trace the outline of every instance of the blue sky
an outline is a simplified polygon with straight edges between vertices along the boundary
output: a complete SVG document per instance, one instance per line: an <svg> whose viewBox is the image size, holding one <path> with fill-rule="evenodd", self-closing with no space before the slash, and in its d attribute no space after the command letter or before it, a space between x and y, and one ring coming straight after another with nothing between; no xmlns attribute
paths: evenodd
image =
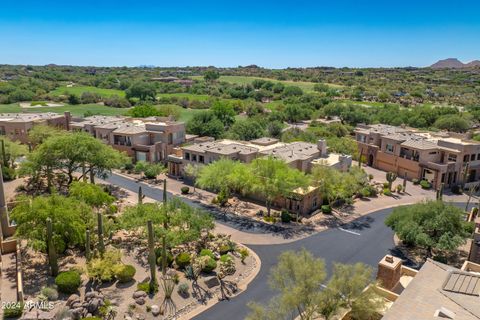
<svg viewBox="0 0 480 320"><path fill-rule="evenodd" d="M442 58L456 57L465 62L480 58L480 1L387 0L379 1L344 0L316 1L254 1L248 0L198 1L119 1L58 1L0 0L0 64L62 64L108 66L130 66L145 65L168 66L233 66L253 64L274 68L315 66L356 67L385 66L426 66Z"/></svg>

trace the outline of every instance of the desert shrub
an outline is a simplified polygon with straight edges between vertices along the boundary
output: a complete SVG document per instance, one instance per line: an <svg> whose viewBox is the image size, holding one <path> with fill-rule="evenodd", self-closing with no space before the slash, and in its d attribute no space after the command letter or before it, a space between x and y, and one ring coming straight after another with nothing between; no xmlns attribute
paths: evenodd
<svg viewBox="0 0 480 320"><path fill-rule="evenodd" d="M153 294L158 292L159 287L157 282L156 281L152 287L150 284L150 282L142 282L137 284L137 290L145 292L149 294Z"/></svg>
<svg viewBox="0 0 480 320"><path fill-rule="evenodd" d="M331 209L330 205L322 205L321 208L322 213L326 214L330 214L332 213L332 209Z"/></svg>
<svg viewBox="0 0 480 320"><path fill-rule="evenodd" d="M383 194L386 196L391 196L393 195L390 189L388 188L384 188L383 190Z"/></svg>
<svg viewBox="0 0 480 320"><path fill-rule="evenodd" d="M103 258L101 257L92 259L87 265L87 272L90 279L94 281L106 282L114 280L115 275L114 269L118 266L116 265L121 265L121 252L118 250L109 250L104 253Z"/></svg>
<svg viewBox="0 0 480 320"><path fill-rule="evenodd" d="M163 250L160 248L156 248L155 251L156 257L157 255L157 259L156 261L158 266L162 266L162 261L163 259L161 250ZM173 254L169 251L167 251L166 258L167 262L166 265L170 267L173 264L174 258Z"/></svg>
<svg viewBox="0 0 480 320"><path fill-rule="evenodd" d="M70 294L76 293L81 283L81 279L80 274L76 271L65 271L67 272L62 272L57 276L55 280L55 284L57 285L59 291L63 293Z"/></svg>
<svg viewBox="0 0 480 320"><path fill-rule="evenodd" d="M181 193L184 194L188 194L190 189L188 188L190 187L182 187L181 189Z"/></svg>
<svg viewBox="0 0 480 320"><path fill-rule="evenodd" d="M24 307L23 303L17 303L13 304L12 302L12 305L8 305L8 303L3 309L3 318L5 319L12 318L16 318L20 317L23 313Z"/></svg>
<svg viewBox="0 0 480 320"><path fill-rule="evenodd" d="M230 255L226 254L222 255L220 258L220 262L224 262L224 263L229 261L233 259L232 258Z"/></svg>
<svg viewBox="0 0 480 320"><path fill-rule="evenodd" d="M121 283L125 283L131 281L135 275L136 271L135 267L131 265L126 265L122 264L114 267L115 278Z"/></svg>
<svg viewBox="0 0 480 320"><path fill-rule="evenodd" d="M440 254L438 255L433 256L433 260L437 261L438 262L446 264L448 263L447 258L446 256Z"/></svg>
<svg viewBox="0 0 480 320"><path fill-rule="evenodd" d="M476 226L474 222L465 222L464 225L464 229L467 234L472 235L474 233Z"/></svg>
<svg viewBox="0 0 480 320"><path fill-rule="evenodd" d="M276 222L276 218L272 216L264 216L263 219L266 222L274 223Z"/></svg>
<svg viewBox="0 0 480 320"><path fill-rule="evenodd" d="M285 210L282 210L281 215L281 221L284 223L289 223L291 221L291 217L289 212Z"/></svg>
<svg viewBox="0 0 480 320"><path fill-rule="evenodd" d="M401 193L403 190L403 185L399 184L396 186L396 189L397 193Z"/></svg>
<svg viewBox="0 0 480 320"><path fill-rule="evenodd" d="M247 248L241 248L237 250L241 257L241 262L244 263L245 259L249 256L249 252Z"/></svg>
<svg viewBox="0 0 480 320"><path fill-rule="evenodd" d="M16 176L16 172L15 169L9 167L3 166L2 165L2 169L3 177L4 181L9 181L14 180Z"/></svg>
<svg viewBox="0 0 480 320"><path fill-rule="evenodd" d="M229 244L225 244L219 247L219 251L220 255L222 255L227 254L227 253L235 250L235 244L232 242L227 243ZM276 219L274 218L272 217L272 219Z"/></svg>
<svg viewBox="0 0 480 320"><path fill-rule="evenodd" d="M184 283L179 284L178 289L177 287L177 292L182 296L188 296L189 294L189 287L188 283L182 282Z"/></svg>
<svg viewBox="0 0 480 320"><path fill-rule="evenodd" d="M189 265L191 261L191 259L190 254L186 252L182 252L176 256L175 261L177 265L180 269L182 269Z"/></svg>
<svg viewBox="0 0 480 320"><path fill-rule="evenodd" d="M84 320L102 320L102 318L93 316L91 317L81 318Z"/></svg>
<svg viewBox="0 0 480 320"><path fill-rule="evenodd" d="M389 186L390 186L388 182L384 182L383 184L383 188L389 188Z"/></svg>
<svg viewBox="0 0 480 320"><path fill-rule="evenodd" d="M59 295L57 290L55 288L49 287L45 287L41 290L41 294L47 298L49 302L50 301L54 301L58 300Z"/></svg>
<svg viewBox="0 0 480 320"><path fill-rule="evenodd" d="M415 178L413 180L412 178L412 182L414 185L418 185L420 182L420 180Z"/></svg>
<svg viewBox="0 0 480 320"><path fill-rule="evenodd" d="M421 182L420 180L420 185L422 189L429 189L431 188L431 184L427 181L426 180L422 180Z"/></svg>
<svg viewBox="0 0 480 320"><path fill-rule="evenodd" d="M205 260L206 260L204 264L203 265L202 271L206 273L211 273L217 267L217 263L214 259L209 256L204 256Z"/></svg>
<svg viewBox="0 0 480 320"><path fill-rule="evenodd" d="M373 174L369 174L368 177L369 180L373 180L374 177Z"/></svg>
<svg viewBox="0 0 480 320"><path fill-rule="evenodd" d="M213 252L211 251L213 250L207 249L202 249L200 252L200 256L208 256L212 258L213 259L215 259L215 256Z"/></svg>

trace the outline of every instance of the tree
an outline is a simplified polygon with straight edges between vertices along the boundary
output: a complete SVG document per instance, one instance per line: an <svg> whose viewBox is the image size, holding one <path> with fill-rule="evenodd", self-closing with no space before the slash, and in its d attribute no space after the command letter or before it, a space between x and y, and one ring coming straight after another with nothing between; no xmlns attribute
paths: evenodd
<svg viewBox="0 0 480 320"><path fill-rule="evenodd" d="M28 139L33 146L36 146L41 144L46 140L51 137L62 133L61 130L55 127L47 125L35 125L28 133Z"/></svg>
<svg viewBox="0 0 480 320"><path fill-rule="evenodd" d="M246 120L242 120L235 122L228 132L228 137L235 140L239 140L248 141L252 140L257 139L265 135L265 131L260 123L255 120L250 119Z"/></svg>
<svg viewBox="0 0 480 320"><path fill-rule="evenodd" d="M333 275L326 285L324 285L326 277L325 262L321 259L316 258L309 252L303 249L299 252L287 251L282 253L276 266L272 268L269 279L271 287L279 293L276 297L271 300L266 307L255 303L248 303L253 312L246 318L250 320L291 319L297 318L304 320L319 319L319 315L327 320L337 315L343 310L350 310L350 316L356 320L372 319L374 314L376 317L383 306L383 302L375 295L373 290L365 290L371 283L372 268L360 263L350 265L335 263L333 270Z"/></svg>
<svg viewBox="0 0 480 320"><path fill-rule="evenodd" d="M407 206L394 209L393 213L385 221L386 225L392 228L401 240L408 245L422 247L427 250L427 256L431 257L434 250L449 252L456 250L461 245L465 243L465 239L469 236L467 223L464 220L464 212L458 207L439 201L428 201Z"/></svg>
<svg viewBox="0 0 480 320"><path fill-rule="evenodd" d="M142 81L138 81L133 84L125 91L127 100L128 99L133 98L138 98L143 101L150 100L155 100L156 98L156 90L154 84Z"/></svg>
<svg viewBox="0 0 480 320"><path fill-rule="evenodd" d="M199 187L217 192L224 192L227 198L228 198L232 192L238 192L243 193L247 191L249 184L247 165L227 158L222 158L201 168L198 174L197 183Z"/></svg>
<svg viewBox="0 0 480 320"><path fill-rule="evenodd" d="M457 132L463 132L467 131L470 127L470 123L463 117L459 115L446 115L438 118L433 125L434 127L439 129Z"/></svg>
<svg viewBox="0 0 480 320"><path fill-rule="evenodd" d="M21 171L32 176L33 183L40 183L42 178L46 178L48 189L53 186L53 179L57 176L57 182L61 184L61 176L66 175L68 185L72 183L74 178L73 173L82 168L84 175L90 172L90 180L93 184L95 175L103 177L114 168L119 167L123 164L129 161L127 156L117 151L85 132L66 132L48 138L31 153L27 156L27 160L22 164ZM60 177L56 174L60 172Z"/></svg>
<svg viewBox="0 0 480 320"><path fill-rule="evenodd" d="M184 168L184 170L185 174L193 180L194 193L196 191L197 179L200 173L201 169L201 167L197 165L187 164Z"/></svg>
<svg viewBox="0 0 480 320"><path fill-rule="evenodd" d="M82 201L91 206L97 208L107 205L111 204L115 199L114 197L105 192L103 188L99 186L94 184L76 181L70 185L69 192L70 196Z"/></svg>
<svg viewBox="0 0 480 320"><path fill-rule="evenodd" d="M1 142L4 150L0 150L1 154L1 161L4 167L10 168L14 166L14 162L20 157L28 153L26 146L19 143L20 142L13 141L5 137L0 137Z"/></svg>
<svg viewBox="0 0 480 320"><path fill-rule="evenodd" d="M269 284L271 288L279 293L279 296L272 301L267 308L254 303L250 303L249 307L254 309L255 313L246 318L250 320L269 319L285 319L290 318L294 319L297 314L301 320L307 320L314 319L319 298L321 294L321 288L326 277L325 262L321 259L316 258L309 252L304 249L298 252L288 251L282 253L279 257L277 265L272 268L269 278Z"/></svg>
<svg viewBox="0 0 480 320"><path fill-rule="evenodd" d="M87 228L93 226L93 213L90 207L83 202L71 197L65 197L57 194L53 194L49 196L38 196L34 198L22 197L18 200L18 203L11 213L11 219L17 224L16 235L21 238L28 240L28 245L35 250L46 252L47 246L47 219L51 219L52 223L52 240L57 252L62 253L69 246L82 246L85 242L85 233Z"/></svg>
<svg viewBox="0 0 480 320"><path fill-rule="evenodd" d="M219 79L220 75L217 70L207 70L206 72L205 70L204 77L205 81L212 82L218 79Z"/></svg>
<svg viewBox="0 0 480 320"><path fill-rule="evenodd" d="M213 137L217 139L221 137L224 133L224 124L210 111L203 111L194 114L191 120L187 122L187 131L192 134L195 134L201 136L209 136Z"/></svg>
<svg viewBox="0 0 480 320"><path fill-rule="evenodd" d="M160 116L160 111L156 108L153 106L146 104L144 105L138 105L132 108L127 111L126 115L137 118L144 118L149 117Z"/></svg>
<svg viewBox="0 0 480 320"><path fill-rule="evenodd" d="M200 238L203 233L212 230L214 226L213 219L209 214L199 209L192 207L177 199L167 200L166 204L160 203L149 203L141 204L127 208L120 218L119 222L121 227L128 230L134 230L138 229L142 230L145 237L147 236L145 228L147 221L151 220L154 227L155 238L160 239L164 237L169 245L171 247L189 242Z"/></svg>
<svg viewBox="0 0 480 320"><path fill-rule="evenodd" d="M218 119L223 123L224 127L229 128L235 121L235 116L236 114L234 109L232 105L226 102L225 102L219 100L215 101L210 109L213 113L217 119Z"/></svg>
<svg viewBox="0 0 480 320"><path fill-rule="evenodd" d="M272 157L267 157L263 158L258 158L251 162L249 169L251 180L250 184L251 192L261 195L265 199L265 203L267 210L267 215L270 216L271 207L274 200L282 196L287 196L295 189L301 187L307 187L309 182L307 176L299 170L294 169L289 166L284 161L276 159Z"/></svg>

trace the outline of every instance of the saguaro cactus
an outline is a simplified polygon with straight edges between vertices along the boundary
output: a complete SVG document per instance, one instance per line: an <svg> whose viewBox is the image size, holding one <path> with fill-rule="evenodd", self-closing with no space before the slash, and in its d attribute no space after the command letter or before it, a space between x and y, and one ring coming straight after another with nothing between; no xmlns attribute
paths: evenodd
<svg viewBox="0 0 480 320"><path fill-rule="evenodd" d="M90 231L88 228L86 231L86 247L85 245L86 250L85 252L86 260L89 261L91 257L91 238Z"/></svg>
<svg viewBox="0 0 480 320"><path fill-rule="evenodd" d="M142 188L143 187L139 186L138 191L138 204L142 204L143 202L144 197L145 199L145 195L143 193Z"/></svg>
<svg viewBox="0 0 480 320"><path fill-rule="evenodd" d="M407 178L407 174L405 171L403 181L403 192L406 192Z"/></svg>
<svg viewBox="0 0 480 320"><path fill-rule="evenodd" d="M388 183L389 187L389 191L390 190L392 189L392 185L395 180L396 180L397 176L397 174L393 172L387 172L386 175L386 179Z"/></svg>
<svg viewBox="0 0 480 320"><path fill-rule="evenodd" d="M2 159L1 161L3 166L8 167L8 163L6 162L6 158L5 143L3 139L0 139L1 149L2 155Z"/></svg>
<svg viewBox="0 0 480 320"><path fill-rule="evenodd" d="M164 275L165 277L167 266L167 258L166 241L166 237L167 236L163 235L162 240L162 275Z"/></svg>
<svg viewBox="0 0 480 320"><path fill-rule="evenodd" d="M46 221L47 233L47 249L50 268L51 275L55 277L56 276L58 275L58 268L59 270L58 264L57 255L53 242L53 231L52 220L48 217Z"/></svg>
<svg viewBox="0 0 480 320"><path fill-rule="evenodd" d="M166 203L167 201L167 181L165 178L163 182L164 183L163 190L163 203Z"/></svg>
<svg viewBox="0 0 480 320"><path fill-rule="evenodd" d="M103 217L101 213L99 211L97 214L97 219L98 227L97 225L98 239L98 249L100 253L100 254L102 257L105 251L104 239L103 230Z"/></svg>
<svg viewBox="0 0 480 320"><path fill-rule="evenodd" d="M150 269L150 291L152 292L156 286L157 285L156 278L156 257L154 247L154 239L153 224L151 220L147 221L148 238L148 242L149 256L148 257Z"/></svg>

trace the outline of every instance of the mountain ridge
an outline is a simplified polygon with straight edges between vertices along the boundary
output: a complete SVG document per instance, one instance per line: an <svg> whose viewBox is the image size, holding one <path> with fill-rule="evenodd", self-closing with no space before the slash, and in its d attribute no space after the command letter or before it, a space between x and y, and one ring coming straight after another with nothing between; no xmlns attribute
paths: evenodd
<svg viewBox="0 0 480 320"><path fill-rule="evenodd" d="M480 66L480 60L474 60L468 63L464 63L459 60L456 58L446 58L448 59L443 59L436 62L430 66L430 68L439 69L448 69L446 68L455 69L468 68Z"/></svg>

